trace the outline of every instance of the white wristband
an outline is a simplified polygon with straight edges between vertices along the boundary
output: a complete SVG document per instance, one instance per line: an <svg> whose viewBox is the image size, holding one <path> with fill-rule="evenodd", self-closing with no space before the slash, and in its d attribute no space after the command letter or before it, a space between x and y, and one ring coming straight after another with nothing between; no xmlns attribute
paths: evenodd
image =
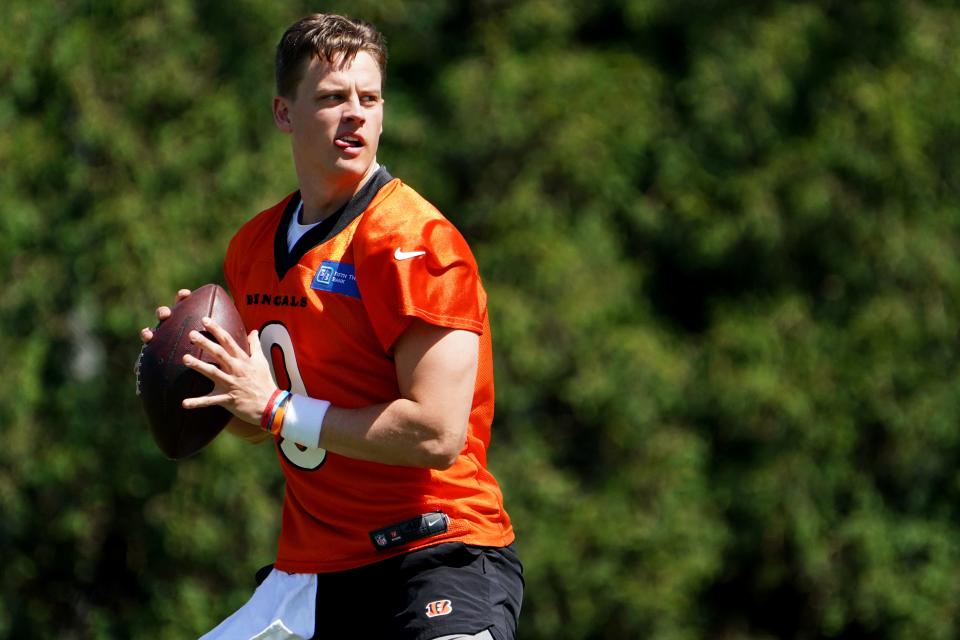
<svg viewBox="0 0 960 640"><path fill-rule="evenodd" d="M325 414L331 405L328 401L310 398L302 395L293 394L286 410L280 435L285 439L289 439L296 443L311 448L318 448L320 435Z"/></svg>

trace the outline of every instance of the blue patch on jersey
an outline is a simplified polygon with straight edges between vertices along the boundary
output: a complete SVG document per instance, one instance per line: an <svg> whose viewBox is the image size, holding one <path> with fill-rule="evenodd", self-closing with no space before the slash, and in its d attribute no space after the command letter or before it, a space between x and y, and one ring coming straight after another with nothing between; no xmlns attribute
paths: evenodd
<svg viewBox="0 0 960 640"><path fill-rule="evenodd" d="M361 298L355 275L355 269L353 264L330 261L324 261L316 273L311 283L311 288L315 290L332 292L357 298Z"/></svg>

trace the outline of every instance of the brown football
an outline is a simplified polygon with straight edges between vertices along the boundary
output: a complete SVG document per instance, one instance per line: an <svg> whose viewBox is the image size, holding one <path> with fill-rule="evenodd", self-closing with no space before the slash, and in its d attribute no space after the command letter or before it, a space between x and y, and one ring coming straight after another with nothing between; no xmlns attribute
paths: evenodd
<svg viewBox="0 0 960 640"><path fill-rule="evenodd" d="M195 289L191 295L173 307L171 316L155 327L153 339L142 347L136 366L137 389L147 416L151 433L160 450L169 458L177 460L195 454L215 438L229 422L231 414L220 406L197 409L183 409L182 404L183 399L207 395L214 387L213 381L182 364L184 355L189 354L203 361L216 364L212 357L189 340L190 330L197 330L213 340L212 335L204 331L201 320L204 316L209 316L224 328L242 348L247 349L246 329L227 291L215 284L208 284Z"/></svg>

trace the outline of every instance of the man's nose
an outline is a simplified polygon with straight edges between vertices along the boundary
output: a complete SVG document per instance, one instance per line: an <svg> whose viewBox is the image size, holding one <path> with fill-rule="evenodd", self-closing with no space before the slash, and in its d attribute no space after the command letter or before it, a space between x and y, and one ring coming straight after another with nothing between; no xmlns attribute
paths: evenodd
<svg viewBox="0 0 960 640"><path fill-rule="evenodd" d="M347 98L343 115L344 120L355 122L362 124L366 118L360 102L360 97L356 94L352 94Z"/></svg>

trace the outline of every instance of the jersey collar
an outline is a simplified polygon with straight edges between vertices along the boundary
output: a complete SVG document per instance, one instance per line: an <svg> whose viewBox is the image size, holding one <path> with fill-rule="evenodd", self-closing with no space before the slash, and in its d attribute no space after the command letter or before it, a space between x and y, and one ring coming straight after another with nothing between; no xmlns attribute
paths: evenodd
<svg viewBox="0 0 960 640"><path fill-rule="evenodd" d="M301 237L290 251L287 246L287 233L289 225L301 202L301 194L299 190L295 192L286 205L275 233L274 246L275 266L278 280L282 280L285 275L308 251L332 238L342 231L355 219L364 212L382 187L394 179L382 165L343 207L327 217Z"/></svg>

